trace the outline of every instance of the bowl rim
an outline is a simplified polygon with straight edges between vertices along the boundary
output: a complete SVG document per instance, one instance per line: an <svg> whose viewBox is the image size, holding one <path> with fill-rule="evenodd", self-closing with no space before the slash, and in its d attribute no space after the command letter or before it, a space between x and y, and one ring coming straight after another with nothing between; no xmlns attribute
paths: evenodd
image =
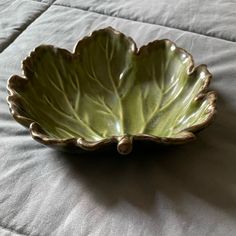
<svg viewBox="0 0 236 236"><path fill-rule="evenodd" d="M68 50L51 45L43 44L36 47L30 53L30 54L21 61L22 76L12 75L7 81L7 87L8 95L6 99L9 106L10 113L17 122L28 128L33 139L45 145L50 146L68 147L75 146L88 151L93 151L113 143L117 143L117 149L120 154L127 154L131 152L133 147L133 140L145 140L163 144L182 144L196 139L195 133L205 128L213 122L216 112L216 102L217 96L215 91L207 91L213 75L208 71L206 64L201 64L195 67L194 64L193 56L183 48L179 47L172 41L168 39L157 39L142 46L138 49L136 43L132 38L109 26L109 27L104 28L93 31L89 35L84 37L76 43L72 52L68 51ZM67 55L74 57L78 55L78 48L85 44L88 40L86 39L92 39L95 35L103 30L113 34L118 34L131 42L135 46L132 50L133 53L139 55L141 50L146 48L150 48L158 43L162 43L174 45L176 51L180 54L182 53L188 56L190 61L187 71L188 76L192 74L200 67L204 68L206 72L205 84L202 86L194 100L198 101L202 99L209 99L209 111L208 118L203 122L197 125L192 126L183 130L175 137L162 137L143 133L132 135L126 134L119 136L111 136L107 138L102 138L98 141L89 141L81 137L79 137L60 139L50 138L43 130L37 122L25 116L22 116L17 110L17 103L18 99L12 86L17 78L17 86L20 86L31 78L26 77L24 73L24 69L28 64L28 60L37 49L42 47L46 48L50 47L61 52L66 56Z"/></svg>

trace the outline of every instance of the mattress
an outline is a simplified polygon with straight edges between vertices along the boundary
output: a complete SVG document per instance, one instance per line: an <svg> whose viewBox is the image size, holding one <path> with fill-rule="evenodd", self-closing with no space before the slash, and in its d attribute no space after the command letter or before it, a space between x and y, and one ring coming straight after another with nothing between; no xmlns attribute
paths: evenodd
<svg viewBox="0 0 236 236"><path fill-rule="evenodd" d="M110 235L115 236L203 236L236 236L236 78L236 3L232 0L201 1L197 0L148 0L119 0L115 1L107 0L43 0L39 1L25 0L8 0L0 2L0 213L0 235L59 236L87 235L98 236ZM193 54L196 64L207 64L214 77L210 87L218 93L217 112L216 120L209 128L198 134L197 140L186 145L164 149L157 147L136 147L131 156L123 158L112 151L90 154L71 155L54 151L32 140L27 130L14 121L9 112L6 100L7 93L6 88L7 79L13 74L21 74L21 62L38 44L52 44L72 51L77 41L94 30L111 26L132 37L139 47L155 39L169 38Z"/></svg>

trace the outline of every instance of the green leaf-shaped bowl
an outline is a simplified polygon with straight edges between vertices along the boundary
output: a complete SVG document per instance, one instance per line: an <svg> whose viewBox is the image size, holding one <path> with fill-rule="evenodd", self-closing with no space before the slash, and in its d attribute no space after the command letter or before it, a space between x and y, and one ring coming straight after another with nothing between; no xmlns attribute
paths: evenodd
<svg viewBox="0 0 236 236"><path fill-rule="evenodd" d="M36 48L22 63L23 76L14 75L9 79L7 88L9 92L8 101L11 113L16 121L29 128L32 136L36 140L46 145L63 149L75 149L96 150L116 142L119 153L126 154L132 150L133 140L149 140L163 144L182 144L195 138L195 132L207 126L212 120L215 110L215 103L216 97L215 93L207 91L211 76L205 65L194 67L192 56L169 40L157 40L137 49L135 42L130 38L119 32L109 27L94 32L89 36L78 42L73 53L50 45L43 45Z"/></svg>

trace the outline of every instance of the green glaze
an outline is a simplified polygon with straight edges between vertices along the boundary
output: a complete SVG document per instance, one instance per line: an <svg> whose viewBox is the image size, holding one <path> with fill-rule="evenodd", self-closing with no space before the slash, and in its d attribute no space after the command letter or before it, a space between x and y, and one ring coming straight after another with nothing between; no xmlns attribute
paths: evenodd
<svg viewBox="0 0 236 236"><path fill-rule="evenodd" d="M204 64L194 69L192 58L186 51L177 47L170 40L157 40L137 50L136 46L133 40L110 28L96 31L90 36L85 38L78 43L73 54L65 50L46 45L38 46L23 63L24 78L15 76L9 84L10 89L17 98L18 104L17 110L20 115L38 123L48 137L54 139L82 138L88 141L97 141L114 136L135 135L144 134L153 136L177 138L180 133L193 127L197 127L207 121L212 114L212 95L204 92L209 82L210 74ZM20 84L26 77L26 81L19 86L13 84Z"/></svg>

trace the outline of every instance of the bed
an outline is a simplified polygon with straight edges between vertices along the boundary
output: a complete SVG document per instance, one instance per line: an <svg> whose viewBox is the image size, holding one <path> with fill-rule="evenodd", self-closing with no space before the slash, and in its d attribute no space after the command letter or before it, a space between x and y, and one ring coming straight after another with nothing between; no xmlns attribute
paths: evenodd
<svg viewBox="0 0 236 236"><path fill-rule="evenodd" d="M119 0L115 1L107 0L37 0L9 0L0 2L0 215L0 235L59 236L77 235L148 236L198 236L203 235L212 236L236 236L236 78L236 3L232 0L203 1L187 0L174 1L170 0ZM14 121L10 114L6 100L7 92L6 87L7 79L13 74L21 74L21 62L38 44L52 44L72 51L77 41L94 30L111 26L132 37L139 47L155 39L169 38L192 54L196 64L206 64L214 76L210 88L218 93L217 108L218 112L214 123L198 135L198 140L189 144L172 148L145 147L139 148L129 157L121 157L112 151L90 154L71 155L54 151L34 141L27 130Z"/></svg>

